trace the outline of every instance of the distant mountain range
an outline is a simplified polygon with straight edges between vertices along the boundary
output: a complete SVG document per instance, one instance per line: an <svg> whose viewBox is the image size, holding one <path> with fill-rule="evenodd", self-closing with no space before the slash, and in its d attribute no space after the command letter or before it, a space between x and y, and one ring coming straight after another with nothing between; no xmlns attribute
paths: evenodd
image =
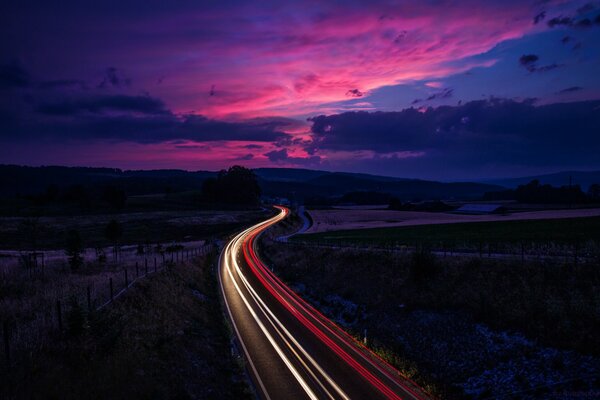
<svg viewBox="0 0 600 400"><path fill-rule="evenodd" d="M359 191L388 193L403 200L426 199L479 199L486 192L515 187L529 182L534 179L556 186L568 185L570 176L573 184L579 184L585 190L593 183L600 183L600 171L568 171L544 175L491 180L483 182L459 182L449 183L416 179L397 178L357 173L349 173L287 168L260 168L253 170L258 177L264 196L285 197L301 201L304 199L318 197L323 198L341 196L347 193ZM9 165L0 165L0 195L33 194L43 192L50 184L62 187L78 184L91 186L109 184L124 186L130 195L135 195L200 190L205 179L216 176L217 172L205 171L163 170L123 170L110 168L62 167L57 166L41 167L29 167Z"/></svg>
<svg viewBox="0 0 600 400"><path fill-rule="evenodd" d="M600 171L565 171L554 173L541 175L502 179L488 180L482 182L502 186L509 188L513 188L530 182L533 180L538 180L543 184L549 184L557 187L569 185L570 181L574 185L579 185L585 192L591 184L600 183Z"/></svg>

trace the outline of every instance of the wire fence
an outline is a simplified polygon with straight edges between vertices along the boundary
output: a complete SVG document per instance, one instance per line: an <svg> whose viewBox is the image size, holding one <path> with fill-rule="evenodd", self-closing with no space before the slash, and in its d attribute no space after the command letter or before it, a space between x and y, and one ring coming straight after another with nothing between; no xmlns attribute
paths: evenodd
<svg viewBox="0 0 600 400"><path fill-rule="evenodd" d="M6 372L25 355L35 353L72 329L73 318L80 314L85 313L89 316L109 306L140 280L174 265L183 263L208 254L215 248L214 244L198 242L186 247L179 245L157 251L141 253L136 252L116 253L113 262L91 262L77 271L71 271L66 259L51 258L38 254L34 256L30 254L25 255L27 262L37 257L37 262L20 263L20 266L5 262L0 277L0 288L4 293L0 293L0 315L2 343L0 350L0 371ZM12 293L11 297L4 294Z"/></svg>
<svg viewBox="0 0 600 400"><path fill-rule="evenodd" d="M426 250L440 257L468 257L528 261L557 261L571 264L586 263L600 263L600 244L594 241L567 243L537 242L491 242L483 240L479 242L423 242L419 241L409 242L373 242L363 241L359 242L345 241L304 241L296 239L288 241L280 241L279 243L294 247L311 247L337 249L348 249L391 252L405 254Z"/></svg>

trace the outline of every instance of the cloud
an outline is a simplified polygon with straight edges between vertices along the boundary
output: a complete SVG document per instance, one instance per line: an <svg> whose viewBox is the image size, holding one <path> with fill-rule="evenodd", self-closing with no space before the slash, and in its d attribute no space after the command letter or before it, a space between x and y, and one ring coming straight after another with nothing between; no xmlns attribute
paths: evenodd
<svg viewBox="0 0 600 400"><path fill-rule="evenodd" d="M449 88L444 88L444 89L438 92L434 93L430 95L425 99L416 99L411 102L412 105L418 104L423 102L426 101L431 101L441 99L447 99L452 97L454 90L455 89Z"/></svg>
<svg viewBox="0 0 600 400"><path fill-rule="evenodd" d="M561 17L555 17L547 21L548 26L552 28L558 26L572 26L573 22L572 18L568 17L564 17L560 16Z"/></svg>
<svg viewBox="0 0 600 400"><path fill-rule="evenodd" d="M364 95L365 94L358 89L351 89L346 92L346 96L353 97L363 97Z"/></svg>
<svg viewBox="0 0 600 400"><path fill-rule="evenodd" d="M98 88L119 87L130 86L132 79L121 76L116 67L108 67L105 71L105 73L102 81L99 83Z"/></svg>
<svg viewBox="0 0 600 400"><path fill-rule="evenodd" d="M596 110L600 105L600 101L565 103L537 106L529 101L518 102L513 100L492 98L488 100L474 101L458 106L442 106L421 111L411 108L396 112L352 112L311 118L312 126L311 131L312 141L307 145L307 150L317 155L371 151L380 155L398 152L423 155L418 157L411 157L410 163L428 168L447 166L466 169L491 164L499 165L564 166L572 164L598 166L597 150L600 146L600 137L595 133L600 131L600 113ZM569 134L569 142L563 139Z"/></svg>
<svg viewBox="0 0 600 400"><path fill-rule="evenodd" d="M538 56L534 54L526 54L528 55L523 55L519 58L519 62L521 66L523 66L529 70L534 69L535 69L535 63L539 60L539 56Z"/></svg>
<svg viewBox="0 0 600 400"><path fill-rule="evenodd" d="M49 115L62 115L66 116L87 113L93 113L97 114L114 111L119 111L154 115L165 114L170 114L161 100L147 96L138 96L116 95L108 96L103 95L99 96L89 97L42 104L37 108L37 112Z"/></svg>
<svg viewBox="0 0 600 400"><path fill-rule="evenodd" d="M573 86L561 90L557 93L559 94L563 94L570 93L583 90L583 88L579 86Z"/></svg>
<svg viewBox="0 0 600 400"><path fill-rule="evenodd" d="M239 157L237 159L241 161L248 161L253 159L254 157L254 155L250 153L247 154Z"/></svg>
<svg viewBox="0 0 600 400"><path fill-rule="evenodd" d="M534 17L534 24L538 24L540 22L545 19L546 13L545 11L542 11Z"/></svg>
<svg viewBox="0 0 600 400"><path fill-rule="evenodd" d="M17 64L7 64L3 65L0 65L0 89L9 89L27 87L30 83L31 79L28 72L19 65Z"/></svg>
<svg viewBox="0 0 600 400"><path fill-rule="evenodd" d="M267 158L268 157L269 161L276 163L278 162L285 161L288 159L287 149L282 149L280 150L274 150L264 154Z"/></svg>
<svg viewBox="0 0 600 400"><path fill-rule="evenodd" d="M527 69L530 73L537 72L545 72L553 70L557 68L563 67L565 65L557 64L556 63L540 66L537 65L537 61L539 60L539 56L532 54L528 54L526 55L522 55L519 59L520 65Z"/></svg>
<svg viewBox="0 0 600 400"><path fill-rule="evenodd" d="M317 165L322 161L320 156L311 155L307 157L298 157L290 156L287 149L282 149L280 150L275 150L268 152L264 154L272 163L281 164L300 166L313 166Z"/></svg>

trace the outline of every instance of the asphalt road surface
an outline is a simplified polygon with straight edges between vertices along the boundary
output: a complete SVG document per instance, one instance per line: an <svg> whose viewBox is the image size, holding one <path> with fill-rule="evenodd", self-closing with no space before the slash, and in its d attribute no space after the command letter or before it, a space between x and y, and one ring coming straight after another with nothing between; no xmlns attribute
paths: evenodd
<svg viewBox="0 0 600 400"><path fill-rule="evenodd" d="M220 258L219 277L223 297L238 340L247 362L249 372L259 395L264 399L418 399L427 398L416 384L402 377L399 372L379 358L334 323L308 304L277 278L256 254L256 239L267 228L285 218L289 212L287 208L277 207L280 211L277 215L238 234L225 246Z"/></svg>

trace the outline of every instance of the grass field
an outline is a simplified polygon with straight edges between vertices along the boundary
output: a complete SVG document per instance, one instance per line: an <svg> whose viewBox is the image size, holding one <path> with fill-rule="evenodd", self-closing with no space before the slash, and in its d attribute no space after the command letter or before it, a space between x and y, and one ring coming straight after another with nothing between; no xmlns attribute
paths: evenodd
<svg viewBox="0 0 600 400"><path fill-rule="evenodd" d="M299 235L293 239L300 241L326 242L355 244L370 244L381 245L404 244L408 245L421 244L443 244L464 243L477 244L481 242L490 243L553 243L570 245L577 242L591 242L600 243L600 217L589 217L587 218L576 218L541 220L518 220L514 221L459 223L433 225L345 230Z"/></svg>
<svg viewBox="0 0 600 400"><path fill-rule="evenodd" d="M234 210L224 211L188 210L186 211L161 211L108 214L65 216L44 216L36 218L10 217L0 217L0 249L21 250L60 249L64 248L67 233L71 228L80 232L85 247L104 247L110 245L104 234L107 223L114 218L123 226L123 235L120 241L120 245L180 241L187 241L228 234L264 217L265 213L259 210ZM36 229L34 234L22 226L28 221L34 221Z"/></svg>
<svg viewBox="0 0 600 400"><path fill-rule="evenodd" d="M0 398L5 399L189 399L252 399L237 359L231 354L229 333L221 310L216 275L212 267L216 261L217 253L178 264L143 279L122 297L105 309L90 313L86 312L85 303L65 310L65 328L63 332L53 331L52 340L23 352L13 352L11 367L6 369L4 353L0 359Z"/></svg>

